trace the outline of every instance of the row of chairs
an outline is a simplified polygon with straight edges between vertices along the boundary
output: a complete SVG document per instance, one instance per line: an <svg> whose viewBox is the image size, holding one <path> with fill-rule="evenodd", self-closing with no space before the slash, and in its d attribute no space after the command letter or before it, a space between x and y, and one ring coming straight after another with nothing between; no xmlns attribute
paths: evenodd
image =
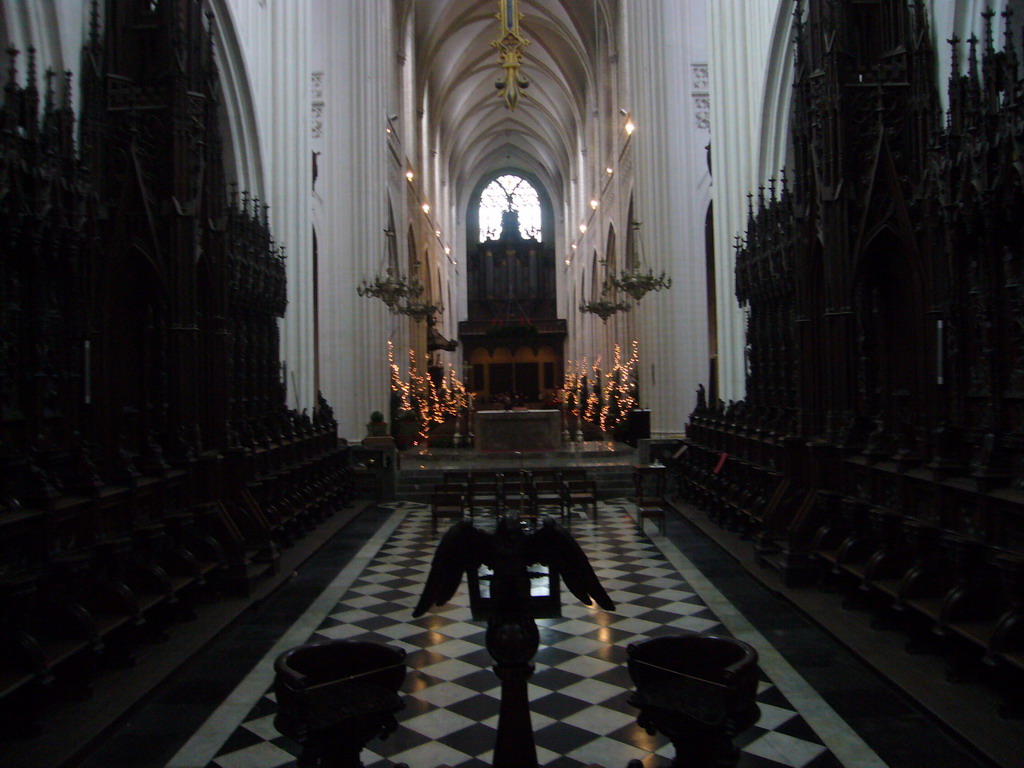
<svg viewBox="0 0 1024 768"><path fill-rule="evenodd" d="M557 507L559 517L563 522L570 523L573 510L581 506L584 512L589 508L595 520L597 516L597 502L596 484L583 469L529 471L519 470L508 472L479 471L445 472L443 482L435 484L431 498L432 528L436 532L438 520L445 518L461 519L468 515L471 519L479 514L497 515L517 514L521 517L536 518L545 510L552 510Z"/></svg>

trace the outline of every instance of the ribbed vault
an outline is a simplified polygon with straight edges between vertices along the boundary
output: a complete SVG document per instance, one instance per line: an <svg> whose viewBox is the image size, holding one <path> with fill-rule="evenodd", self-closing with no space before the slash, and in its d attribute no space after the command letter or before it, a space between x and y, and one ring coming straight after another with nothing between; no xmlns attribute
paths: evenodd
<svg viewBox="0 0 1024 768"><path fill-rule="evenodd" d="M416 45L417 94L427 94L429 114L435 116L439 158L458 194L474 186L482 175L500 168L516 168L533 173L547 185L558 206L585 142L585 121L595 102L600 73L595 71L596 51L606 44L610 15L616 0L520 0L521 31L530 42L526 49L522 72L530 81L525 97L515 112L506 109L494 86L501 73L497 51L489 44L498 36L497 3L492 0L457 0L443 3L432 0L414 0L405 9L413 15Z"/></svg>

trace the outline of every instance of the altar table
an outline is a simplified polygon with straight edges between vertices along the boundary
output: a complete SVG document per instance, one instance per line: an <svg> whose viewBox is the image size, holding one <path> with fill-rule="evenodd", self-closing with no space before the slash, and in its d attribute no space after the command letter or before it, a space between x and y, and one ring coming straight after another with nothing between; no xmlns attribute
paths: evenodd
<svg viewBox="0 0 1024 768"><path fill-rule="evenodd" d="M539 410L481 411L475 412L474 431L477 449L485 451L555 450L561 446L561 411L556 409Z"/></svg>

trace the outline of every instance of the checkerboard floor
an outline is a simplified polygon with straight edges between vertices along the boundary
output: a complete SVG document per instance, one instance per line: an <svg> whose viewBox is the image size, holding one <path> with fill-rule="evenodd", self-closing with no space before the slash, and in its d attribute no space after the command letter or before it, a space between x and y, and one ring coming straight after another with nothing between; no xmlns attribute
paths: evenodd
<svg viewBox="0 0 1024 768"><path fill-rule="evenodd" d="M645 768L666 768L676 751L662 735L649 735L635 724L637 712L628 702L632 687L624 661L628 643L685 629L727 635L727 630L647 535L637 530L626 501L601 503L596 522L578 514L571 529L618 609L613 613L582 605L563 589L563 617L538 620L541 642L529 688L532 720L540 765L556 768L573 768L597 762L609 768L623 768L631 758L642 759ZM498 716L500 688L484 644L484 623L472 621L465 582L450 603L414 620L411 611L419 597L441 532L432 536L427 506L399 501L391 506L407 515L309 639L347 638L386 642L406 649L408 668L398 730L385 739L371 741L361 757L367 768L387 768L403 761L413 768L433 768L444 763L459 768L482 768L490 764ZM763 674L758 696L761 720L736 740L741 749L740 767L784 766L823 768L842 765L772 680ZM276 709L272 691L266 692L217 752L209 768L277 768L297 765L298 745L277 733L272 723Z"/></svg>

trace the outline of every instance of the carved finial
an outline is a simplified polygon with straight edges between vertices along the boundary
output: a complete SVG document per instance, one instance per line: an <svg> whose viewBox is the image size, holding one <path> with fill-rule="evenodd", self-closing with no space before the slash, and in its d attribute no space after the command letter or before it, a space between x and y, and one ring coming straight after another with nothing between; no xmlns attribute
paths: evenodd
<svg viewBox="0 0 1024 768"><path fill-rule="evenodd" d="M793 9L794 25L795 35L794 33L795 65L796 69L799 73L804 57L803 52L804 48L803 33L804 26L803 17L803 0L795 0Z"/></svg>
<svg viewBox="0 0 1024 768"><path fill-rule="evenodd" d="M984 49L985 53L989 53L993 52L993 32L992 23L995 13L990 7L987 7L981 14L984 20Z"/></svg>
<svg viewBox="0 0 1024 768"><path fill-rule="evenodd" d="M1001 13L1003 19L1004 31L1004 50L1006 58L1008 82L1007 92L1011 94L1014 89L1012 84L1017 80L1017 59L1013 34L1013 8L1009 6Z"/></svg>
<svg viewBox="0 0 1024 768"><path fill-rule="evenodd" d="M44 74L45 81L44 102L44 106L47 111L52 110L54 105L54 86L53 84L55 73L51 67L48 66Z"/></svg>
<svg viewBox="0 0 1024 768"><path fill-rule="evenodd" d="M72 79L73 75L71 70L67 69L64 73L64 87L62 103L62 107L70 113L72 109Z"/></svg>
<svg viewBox="0 0 1024 768"><path fill-rule="evenodd" d="M8 73L8 87L14 87L16 84L17 71L16 66L16 59L19 54L18 50L12 47L8 47L7 52L9 58Z"/></svg>
<svg viewBox="0 0 1024 768"><path fill-rule="evenodd" d="M28 59L27 80L26 87L29 89L34 89L36 84L36 57L35 59L36 50L33 46L27 47Z"/></svg>
<svg viewBox="0 0 1024 768"><path fill-rule="evenodd" d="M980 84L977 49L979 41L977 37L972 34L968 41L969 45L968 74L968 83L967 81L968 94L967 115L974 115L980 106Z"/></svg>
<svg viewBox="0 0 1024 768"><path fill-rule="evenodd" d="M100 24L99 15L99 0L92 0L90 12L90 25L89 30L90 44L94 46L99 45Z"/></svg>
<svg viewBox="0 0 1024 768"><path fill-rule="evenodd" d="M29 69L28 76L29 80L26 84L27 88L36 88L36 50L35 46L31 45L27 48L29 55Z"/></svg>
<svg viewBox="0 0 1024 768"><path fill-rule="evenodd" d="M961 41L959 37L954 34L953 38L947 39L947 43L950 45L951 69L951 80L959 75L960 66L959 53L959 44Z"/></svg>

